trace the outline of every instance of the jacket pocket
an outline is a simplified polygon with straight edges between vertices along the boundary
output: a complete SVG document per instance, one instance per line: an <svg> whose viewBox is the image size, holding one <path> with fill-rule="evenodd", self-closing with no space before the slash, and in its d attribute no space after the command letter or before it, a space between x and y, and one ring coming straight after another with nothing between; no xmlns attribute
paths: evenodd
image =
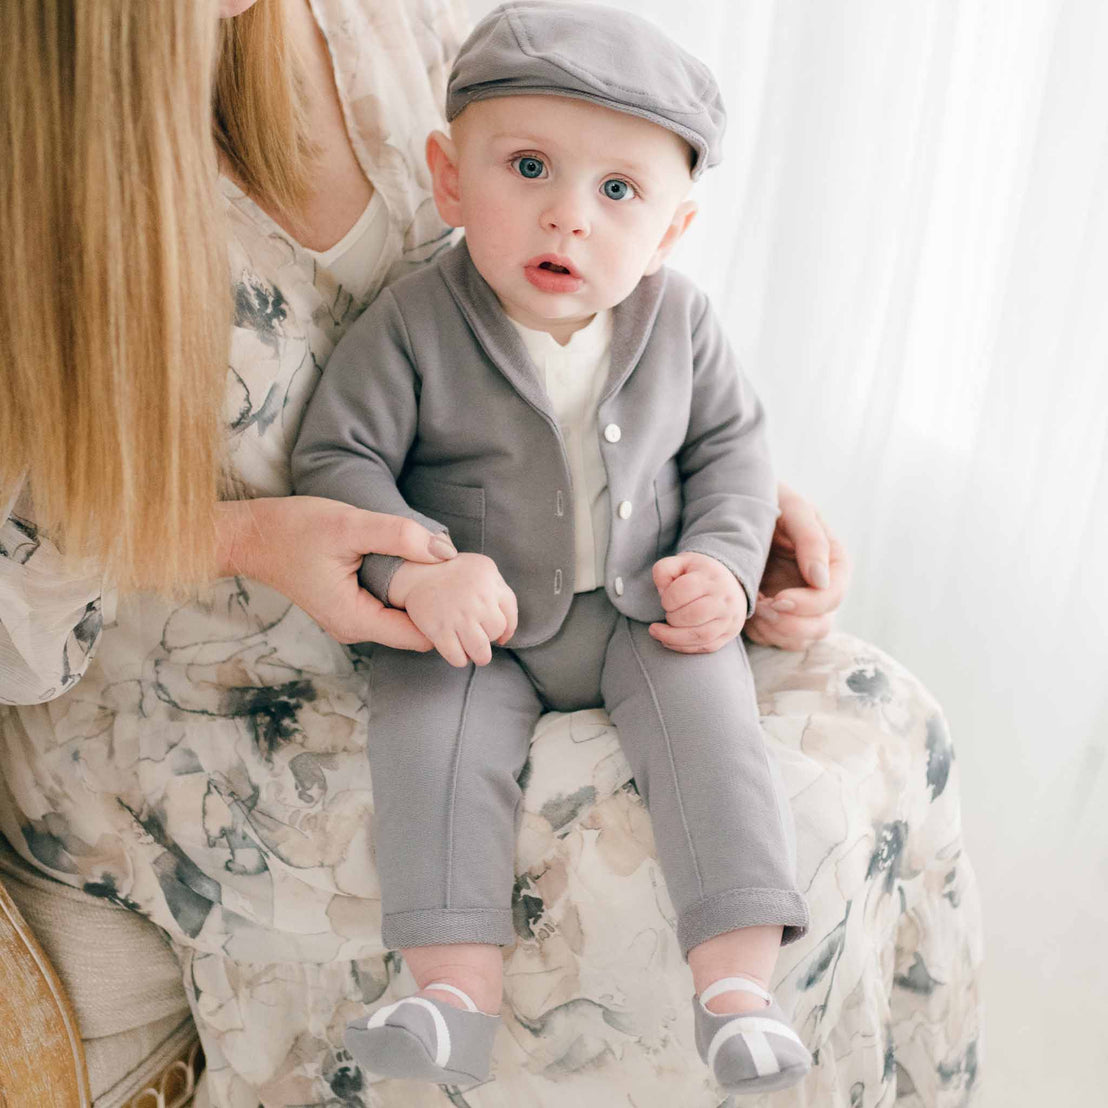
<svg viewBox="0 0 1108 1108"><path fill-rule="evenodd" d="M432 479L421 474L413 474L404 481L400 492L411 507L425 515L440 522L448 528L452 540L459 551L484 553L485 491L482 487L459 485Z"/></svg>
<svg viewBox="0 0 1108 1108"><path fill-rule="evenodd" d="M666 557L673 553L679 535L683 504L683 492L680 475L675 464L671 464L664 469L654 482L654 495L658 524L658 534L656 548L656 558Z"/></svg>

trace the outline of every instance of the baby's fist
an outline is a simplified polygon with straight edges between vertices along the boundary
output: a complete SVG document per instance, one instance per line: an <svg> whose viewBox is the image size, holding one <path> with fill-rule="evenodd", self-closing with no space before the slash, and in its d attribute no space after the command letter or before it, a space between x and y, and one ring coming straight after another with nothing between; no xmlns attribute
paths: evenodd
<svg viewBox="0 0 1108 1108"><path fill-rule="evenodd" d="M518 617L516 595L504 581L492 559L480 554L460 553L451 561L430 565L406 562L397 569L389 585L389 601L393 606L405 608L411 621L432 643L441 656L453 666L463 667L471 661L482 667L492 661L492 643L503 645L515 634Z"/></svg>
<svg viewBox="0 0 1108 1108"><path fill-rule="evenodd" d="M654 638L670 649L685 653L705 653L717 651L741 632L747 614L747 598L743 588L731 570L712 557L696 552L687 551L660 560L653 566L653 578L666 614L666 622L650 624L649 631Z"/></svg>

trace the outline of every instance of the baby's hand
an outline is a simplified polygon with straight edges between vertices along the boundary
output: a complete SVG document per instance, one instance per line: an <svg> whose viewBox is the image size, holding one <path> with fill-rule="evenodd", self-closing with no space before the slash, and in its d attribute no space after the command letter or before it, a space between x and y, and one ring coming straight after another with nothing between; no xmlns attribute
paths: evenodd
<svg viewBox="0 0 1108 1108"><path fill-rule="evenodd" d="M441 656L453 666L464 667L471 660L482 667L492 661L491 643L505 644L515 632L518 618L516 596L505 583L492 559L480 554L460 553L452 561L429 565L407 562L398 568L390 582L388 599L394 607L406 609L409 618L431 641Z"/></svg>
<svg viewBox="0 0 1108 1108"><path fill-rule="evenodd" d="M666 623L652 623L648 630L654 638L672 650L687 653L706 653L718 650L740 633L746 619L747 599L744 589L731 571L716 559L697 552L684 552L660 560L653 565L653 578L666 614Z"/></svg>

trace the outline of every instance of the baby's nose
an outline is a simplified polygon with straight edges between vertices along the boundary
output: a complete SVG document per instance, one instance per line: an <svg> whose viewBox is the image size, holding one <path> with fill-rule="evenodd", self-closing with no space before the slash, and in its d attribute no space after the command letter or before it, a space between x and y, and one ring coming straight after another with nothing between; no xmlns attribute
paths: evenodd
<svg viewBox="0 0 1108 1108"><path fill-rule="evenodd" d="M578 237L587 236L590 229L588 217L584 205L579 199L567 196L560 199L545 209L541 217L542 226L547 230Z"/></svg>

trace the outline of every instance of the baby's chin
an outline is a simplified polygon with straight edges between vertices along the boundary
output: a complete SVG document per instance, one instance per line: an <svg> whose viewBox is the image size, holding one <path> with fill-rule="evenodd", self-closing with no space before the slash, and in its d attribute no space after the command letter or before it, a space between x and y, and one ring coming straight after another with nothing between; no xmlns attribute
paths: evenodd
<svg viewBox="0 0 1108 1108"><path fill-rule="evenodd" d="M506 314L516 322L528 329L548 332L560 339L586 326L595 318L596 312L586 313L568 313L562 316L538 316L533 313L525 313L505 307Z"/></svg>
<svg viewBox="0 0 1108 1108"><path fill-rule="evenodd" d="M500 294L494 289L498 299L507 314L518 322L536 329L577 324L583 326L593 319L596 314L617 307L630 293L614 298L583 299L569 294L540 293L536 296L518 299Z"/></svg>

